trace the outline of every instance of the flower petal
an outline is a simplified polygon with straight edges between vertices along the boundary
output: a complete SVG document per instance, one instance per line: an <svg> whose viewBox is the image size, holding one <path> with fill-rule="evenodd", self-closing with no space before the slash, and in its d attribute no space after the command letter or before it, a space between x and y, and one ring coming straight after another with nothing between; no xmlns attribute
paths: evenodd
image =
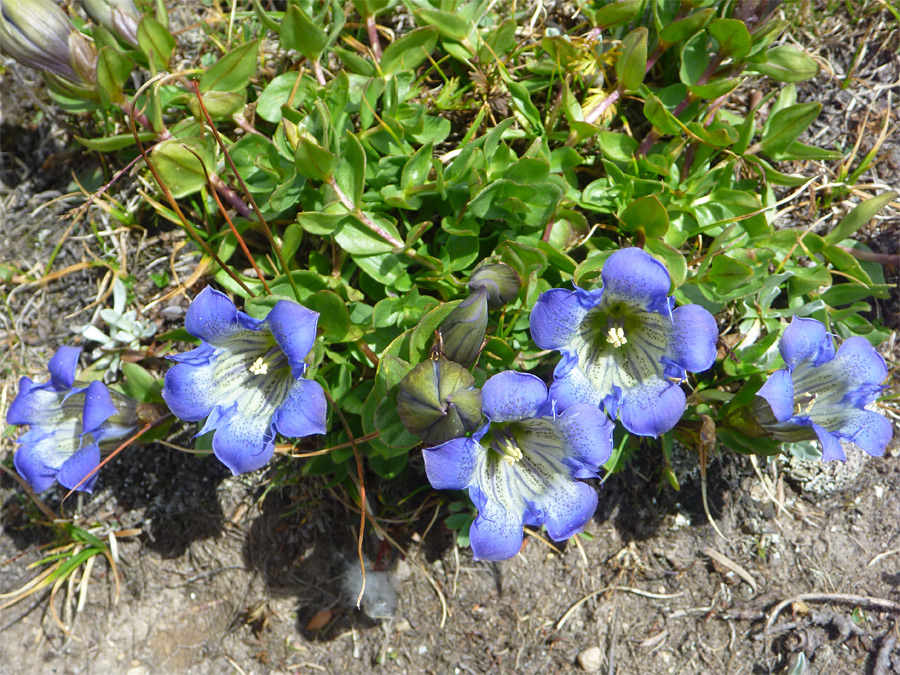
<svg viewBox="0 0 900 675"><path fill-rule="evenodd" d="M323 434L327 431L325 427L327 406L323 389L319 383L311 380L301 379L294 383L283 403L278 408L273 419L276 430L283 436L290 438L300 438L315 434Z"/></svg>
<svg viewBox="0 0 900 675"><path fill-rule="evenodd" d="M882 456L893 435L892 425L886 418L876 412L864 410L856 410L848 414L844 423L835 434L847 439L872 456Z"/></svg>
<svg viewBox="0 0 900 675"><path fill-rule="evenodd" d="M817 366L832 359L834 352L834 346L832 338L827 332L824 325L817 320L798 317L793 317L789 326L785 329L780 341L779 350L786 364L792 369L803 361L810 360Z"/></svg>
<svg viewBox="0 0 900 675"><path fill-rule="evenodd" d="M100 448L95 444L91 444L81 448L68 459L64 463L60 469L57 478L58 482L63 486L71 490L78 490L91 493L99 473L95 472L91 477L83 482L84 478L98 467L101 457Z"/></svg>
<svg viewBox="0 0 900 675"><path fill-rule="evenodd" d="M170 368L166 373L162 395L170 410L180 419L186 421L198 421L208 416L219 401L214 383L215 365L209 361L206 365L196 365L180 363ZM212 347L205 345L209 354L214 351ZM192 350L192 353L200 350Z"/></svg>
<svg viewBox="0 0 900 675"><path fill-rule="evenodd" d="M836 435L830 433L820 425L813 423L812 427L816 434L822 447L822 460L827 461L838 460L842 462L847 460L841 444Z"/></svg>
<svg viewBox="0 0 900 675"><path fill-rule="evenodd" d="M673 428L683 414L686 406L686 397L680 386L660 378L646 381L639 386L625 391L619 411L619 419L628 431L637 435L657 437Z"/></svg>
<svg viewBox="0 0 900 675"><path fill-rule="evenodd" d="M242 329L237 319L238 312L233 302L224 294L207 286L194 300L188 309L185 318L185 328L192 335L213 344L226 340L236 332Z"/></svg>
<svg viewBox="0 0 900 675"><path fill-rule="evenodd" d="M19 425L32 425L46 422L60 406L61 395L51 388L36 383L27 377L22 377L19 382L19 391L8 409L6 419L8 424Z"/></svg>
<svg viewBox="0 0 900 675"><path fill-rule="evenodd" d="M672 358L686 370L692 372L701 372L711 367L716 359L716 345L718 338L718 328L714 317L704 307L694 304L677 307L672 314L673 322L669 347Z"/></svg>
<svg viewBox="0 0 900 675"><path fill-rule="evenodd" d="M484 414L493 422L507 422L525 418L533 415L541 405L547 401L548 393L546 385L537 377L530 374L513 371L504 371L488 379L482 389L482 404Z"/></svg>
<svg viewBox="0 0 900 675"><path fill-rule="evenodd" d="M73 387L78 360L81 352L80 348L68 346L61 346L51 358L48 364L48 368L51 378L52 385L58 390L69 389Z"/></svg>
<svg viewBox="0 0 900 675"><path fill-rule="evenodd" d="M505 509L495 500L486 498L478 487L474 486L470 488L470 495L480 511L470 529L469 537L475 560L498 561L506 560L516 555L521 548L523 537L523 512Z"/></svg>
<svg viewBox="0 0 900 675"><path fill-rule="evenodd" d="M848 394L860 408L871 403L881 390L880 386L873 387L869 385L879 385L887 378L888 371L884 358L874 349L869 341L862 337L856 336L846 339L838 350L833 364L841 374L842 378L847 382Z"/></svg>
<svg viewBox="0 0 900 675"><path fill-rule="evenodd" d="M603 398L581 368L577 366L568 370L565 375L554 381L551 385L549 391L549 398L556 403L556 411L562 411L575 404L584 403L595 406L600 406ZM616 414L616 410L608 411L612 415Z"/></svg>
<svg viewBox="0 0 900 675"><path fill-rule="evenodd" d="M311 310L295 302L283 300L276 303L266 318L266 322L276 341L287 357L290 364L295 378L301 377L307 368L304 360L311 349L316 337L316 329L319 313Z"/></svg>
<svg viewBox="0 0 900 675"><path fill-rule="evenodd" d="M771 408L776 420L780 422L786 422L792 417L794 409L794 391L791 373L786 369L781 369L772 374L756 394L765 399Z"/></svg>
<svg viewBox="0 0 900 675"><path fill-rule="evenodd" d="M457 438L434 447L423 450L426 472L429 481L433 488L462 490L470 485L477 461L478 453L485 452L476 442L467 438Z"/></svg>
<svg viewBox="0 0 900 675"><path fill-rule="evenodd" d="M599 467L609 459L612 451L612 436L614 425L603 411L597 407L589 404L576 404L565 409L553 422L565 446L565 453L568 458L577 459L583 466L585 470L574 473L575 477L584 478L596 476Z"/></svg>
<svg viewBox="0 0 900 675"><path fill-rule="evenodd" d="M530 317L530 329L533 341L542 349L564 349L578 332L582 321L590 309L601 301L603 291L587 291L577 288L574 292L563 289L553 289L543 292L533 307Z"/></svg>
<svg viewBox="0 0 900 675"><path fill-rule="evenodd" d="M86 387L82 421L82 433L93 433L108 419L117 413L117 409L113 403L109 391L103 382L94 380Z"/></svg>
<svg viewBox="0 0 900 675"><path fill-rule="evenodd" d="M545 502L546 506L544 522L549 536L555 541L563 541L583 530L595 513L598 503L597 491L590 485L579 482L568 482L559 486Z"/></svg>
<svg viewBox="0 0 900 675"><path fill-rule="evenodd" d="M642 249L636 248L627 248L614 252L604 264L601 273L603 284L604 304L621 301L638 304L650 311L665 313L668 307L668 295L671 283L669 274L665 267Z"/></svg>
<svg viewBox="0 0 900 675"><path fill-rule="evenodd" d="M22 444L14 454L14 464L18 473L39 493L47 489L55 482L59 469L69 457L77 451L80 441L78 437L78 420L67 419L64 423L47 434L38 428L33 428L19 439Z"/></svg>
<svg viewBox="0 0 900 675"><path fill-rule="evenodd" d="M264 414L255 415L241 414L239 408L220 415L212 444L215 456L230 469L234 475L255 471L265 465L271 458L274 452L274 432L272 428L271 417Z"/></svg>

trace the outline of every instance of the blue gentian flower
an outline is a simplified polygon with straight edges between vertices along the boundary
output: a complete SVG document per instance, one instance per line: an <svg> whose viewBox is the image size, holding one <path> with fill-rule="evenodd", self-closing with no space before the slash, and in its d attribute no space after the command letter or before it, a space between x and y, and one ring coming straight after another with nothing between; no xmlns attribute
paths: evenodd
<svg viewBox="0 0 900 675"><path fill-rule="evenodd" d="M613 425L598 407L584 404L574 405L558 415L548 400L547 386L538 378L529 374L507 371L491 377L482 388L483 411L488 421L469 438L458 438L423 451L427 476L435 489L467 489L479 513L470 530L470 543L476 560L503 560L514 556L521 548L524 525L545 525L552 540L561 541L582 530L597 509L598 497L593 487L575 479L596 477L599 468L611 455Z"/></svg>
<svg viewBox="0 0 900 675"><path fill-rule="evenodd" d="M212 442L214 453L235 475L259 469L272 458L276 433L292 438L325 433L326 405L324 391L317 382L303 378L306 368L305 359L315 340L318 314L293 301L279 300L264 319L256 319L238 310L226 295L207 287L198 296L187 311L185 324L188 332L202 341L201 346L186 353L169 357L177 363L166 374L162 395L172 412L184 421L207 420L198 435L215 430Z"/></svg>
<svg viewBox="0 0 900 675"><path fill-rule="evenodd" d="M18 393L7 413L7 422L16 425L30 425L30 429L17 440L20 445L14 456L15 470L38 492L44 491L57 481L66 488L91 492L98 474L82 482L101 462L101 447L114 446L137 428L136 401L115 392L110 392L102 382L76 383L75 378L80 349L63 345L49 361L50 382L39 384L26 377L21 377Z"/></svg>
<svg viewBox="0 0 900 675"><path fill-rule="evenodd" d="M824 461L846 459L840 440L849 441L874 457L882 455L893 434L891 423L880 414L864 409L881 393L888 370L884 360L865 338L849 337L835 353L834 342L823 324L817 320L794 317L782 336L778 349L788 367L772 374L757 394L768 403L771 414L757 414L757 419L775 439L788 441L817 437L822 447Z"/></svg>
<svg viewBox="0 0 900 675"><path fill-rule="evenodd" d="M563 356L555 370L550 396L562 410L575 403L589 403L603 408L613 419L618 418L630 433L645 436L657 436L673 428L685 411L686 397L679 384L686 376L686 371L699 372L708 369L715 360L718 331L715 320L707 310L697 305L674 306L674 299L669 297L670 277L665 267L640 248L628 248L613 253L602 267L602 288L594 291L553 289L542 294L531 313L530 328L535 343L543 349L559 350Z"/></svg>

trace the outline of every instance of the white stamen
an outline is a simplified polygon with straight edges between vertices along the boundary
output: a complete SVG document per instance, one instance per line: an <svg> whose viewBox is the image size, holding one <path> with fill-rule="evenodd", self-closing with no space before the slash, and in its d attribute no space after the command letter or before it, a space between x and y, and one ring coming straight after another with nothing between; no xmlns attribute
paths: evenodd
<svg viewBox="0 0 900 675"><path fill-rule="evenodd" d="M513 464L523 458L523 454L514 441L505 438L505 442L501 444L502 454L502 458L509 463Z"/></svg>
<svg viewBox="0 0 900 675"><path fill-rule="evenodd" d="M251 365L249 369L251 373L258 375L263 375L267 374L268 370L268 365L262 357L258 357L255 362Z"/></svg>
<svg viewBox="0 0 900 675"><path fill-rule="evenodd" d="M627 341L624 330L621 326L610 327L606 341L610 344L612 344L614 348L617 348L627 344Z"/></svg>
<svg viewBox="0 0 900 675"><path fill-rule="evenodd" d="M809 413L814 405L818 397L818 393L811 394L806 392L795 398L795 415L799 415L801 413Z"/></svg>

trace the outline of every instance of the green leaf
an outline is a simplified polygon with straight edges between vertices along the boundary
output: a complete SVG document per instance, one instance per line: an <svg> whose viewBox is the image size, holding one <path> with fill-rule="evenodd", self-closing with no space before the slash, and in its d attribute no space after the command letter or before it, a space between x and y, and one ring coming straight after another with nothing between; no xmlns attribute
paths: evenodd
<svg viewBox="0 0 900 675"><path fill-rule="evenodd" d="M673 288L678 288L684 283L687 277L687 262L684 255L678 250L658 239L648 239L645 244L645 249L655 257L661 260L669 271Z"/></svg>
<svg viewBox="0 0 900 675"><path fill-rule="evenodd" d="M337 157L332 153L324 149L306 137L300 137L295 151L295 165L298 173L309 179L314 179L324 182L330 182L337 166Z"/></svg>
<svg viewBox="0 0 900 675"><path fill-rule="evenodd" d="M304 299L303 304L308 308L319 313L318 327L329 342L339 342L346 336L351 324L346 302L336 293L330 290L322 290L312 294Z"/></svg>
<svg viewBox="0 0 900 675"><path fill-rule="evenodd" d="M229 118L243 110L246 105L245 93L217 91L212 91L201 94L203 105L212 119ZM198 98L192 94L188 100L188 104L192 114L196 117L202 119L203 115Z"/></svg>
<svg viewBox="0 0 900 675"><path fill-rule="evenodd" d="M181 198L194 193L206 186L206 174L203 167L210 172L215 171L215 143L210 135L203 138L170 139L157 144L151 152L152 160L161 178L175 198Z"/></svg>
<svg viewBox="0 0 900 675"><path fill-rule="evenodd" d="M199 87L201 92L215 91L244 91L248 85L251 77L255 75L257 67L258 40L254 40L237 47L226 54L201 75Z"/></svg>
<svg viewBox="0 0 900 675"><path fill-rule="evenodd" d="M810 103L797 104L780 110L774 114L767 124L767 128L760 141L760 146L762 150L770 154L783 152L805 131L821 112L822 106L820 102L808 102Z"/></svg>
<svg viewBox="0 0 900 675"><path fill-rule="evenodd" d="M333 234L342 224L346 220L352 217L347 212L335 213L309 212L299 212L297 215L297 222L303 230L311 234L321 236L325 236Z"/></svg>
<svg viewBox="0 0 900 675"><path fill-rule="evenodd" d="M161 395L162 385L156 378L140 365L123 361L121 365L124 378L122 385L127 395L139 401L150 402L157 402L162 401Z"/></svg>
<svg viewBox="0 0 900 675"><path fill-rule="evenodd" d="M122 102L124 99L123 88L129 77L134 64L129 58L114 48L106 46L99 50L97 64L97 83L102 102L105 107Z"/></svg>
<svg viewBox="0 0 900 675"><path fill-rule="evenodd" d="M406 190L411 187L424 184L427 179L431 169L432 165L433 144L429 142L419 148L405 164L402 171L401 176L400 185L402 189Z"/></svg>
<svg viewBox="0 0 900 675"><path fill-rule="evenodd" d="M666 107L656 95L648 92L643 109L645 117L663 134L680 134L682 129L676 118Z"/></svg>
<svg viewBox="0 0 900 675"><path fill-rule="evenodd" d="M674 44L682 41L694 35L705 27L710 20L716 13L714 9L708 8L696 12L684 18L671 22L660 30L659 35L660 42L666 44Z"/></svg>
<svg viewBox="0 0 900 675"><path fill-rule="evenodd" d="M469 26L466 20L454 13L430 8L423 8L415 11L414 15L419 22L424 23L437 28L441 35L450 38L461 41L467 38L469 31Z"/></svg>
<svg viewBox="0 0 900 675"><path fill-rule="evenodd" d="M538 131L542 131L543 127L541 123L540 114L533 102L526 87L518 82L510 81L506 83L512 98L514 108L521 114L525 121Z"/></svg>
<svg viewBox="0 0 900 675"><path fill-rule="evenodd" d="M816 76L819 71L819 63L804 51L792 45L780 45L767 51L767 63L754 63L749 66L752 70L781 82L798 82L810 79Z"/></svg>
<svg viewBox="0 0 900 675"><path fill-rule="evenodd" d="M308 79L303 77L301 72L288 72L274 78L265 88L258 98L256 110L260 117L269 122L278 123L282 118L282 105L288 105L296 109L309 97L312 82Z"/></svg>
<svg viewBox="0 0 900 675"><path fill-rule="evenodd" d="M366 155L358 138L348 130L345 135L344 152L337 162L334 178L345 194L349 196L355 206L360 207L365 184Z"/></svg>
<svg viewBox="0 0 900 675"><path fill-rule="evenodd" d="M862 284L850 283L844 283L835 285L828 289L819 296L826 304L832 307L836 307L852 303L869 297L873 297L885 299L890 297L890 290L894 287L890 284L875 284L868 286Z"/></svg>
<svg viewBox="0 0 900 675"><path fill-rule="evenodd" d="M390 243L361 223L356 217L352 215L346 219L335 233L335 240L344 250L353 255L361 255L366 256L393 251L394 246ZM366 215L374 221L382 228L397 239L402 240L394 224L384 216L379 214L367 213Z"/></svg>
<svg viewBox="0 0 900 675"><path fill-rule="evenodd" d="M707 276L716 286L717 291L722 294L730 293L754 277L754 271L749 266L726 255L718 255L712 261Z"/></svg>
<svg viewBox="0 0 900 675"><path fill-rule="evenodd" d="M610 28L617 25L629 22L637 16L643 4L643 0L621 0L606 5L594 11L592 19L595 24L598 28Z"/></svg>
<svg viewBox="0 0 900 675"><path fill-rule="evenodd" d="M643 82L646 68L648 31L646 27L641 26L628 33L622 41L622 52L615 65L616 73L620 87L627 93L637 90Z"/></svg>
<svg viewBox="0 0 900 675"><path fill-rule="evenodd" d="M597 140L604 156L614 161L629 162L632 158L639 145L637 141L631 137L623 133L619 133L602 130L597 134Z"/></svg>
<svg viewBox="0 0 900 675"><path fill-rule="evenodd" d="M395 41L384 50L379 67L384 76L389 77L401 71L415 69L424 61L435 47L438 36L438 29L432 26L428 26L411 31Z"/></svg>
<svg viewBox="0 0 900 675"><path fill-rule="evenodd" d="M627 232L634 233L642 230L648 239L663 237L669 227L669 217L665 208L655 195L648 195L631 202L619 215L622 227Z"/></svg>
<svg viewBox="0 0 900 675"><path fill-rule="evenodd" d="M138 26L137 38L140 49L147 57L149 62L154 70L158 71L167 69L176 44L175 40L166 27L150 15L145 15Z"/></svg>
<svg viewBox="0 0 900 675"><path fill-rule="evenodd" d="M710 23L708 29L711 35L718 41L721 52L736 62L741 61L749 54L751 46L751 35L744 22L736 19L717 18Z"/></svg>
<svg viewBox="0 0 900 675"><path fill-rule="evenodd" d="M280 31L281 44L286 48L298 51L311 61L318 61L326 48L329 42L327 33L313 22L310 18L297 4L289 3L285 16L281 24Z"/></svg>
<svg viewBox="0 0 900 675"><path fill-rule="evenodd" d="M298 249L303 237L303 227L298 223L291 223L284 231L281 249L282 255L285 259L289 267L291 267L292 260Z"/></svg>
<svg viewBox="0 0 900 675"><path fill-rule="evenodd" d="M838 224L834 229L825 236L825 241L829 244L836 244L856 233L862 226L866 224L886 205L897 197L897 191L887 191L856 205Z"/></svg>
<svg viewBox="0 0 900 675"><path fill-rule="evenodd" d="M92 139L84 138L74 135L75 140L89 149L101 152L110 152L124 148L135 144L135 136L130 132L126 133ZM148 131L138 131L138 138L145 143L154 140L157 136L156 132Z"/></svg>

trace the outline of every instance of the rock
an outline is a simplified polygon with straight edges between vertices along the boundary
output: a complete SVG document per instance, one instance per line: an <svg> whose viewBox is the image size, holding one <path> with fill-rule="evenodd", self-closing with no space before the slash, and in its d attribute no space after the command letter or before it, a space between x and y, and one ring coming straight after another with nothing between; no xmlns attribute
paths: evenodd
<svg viewBox="0 0 900 675"><path fill-rule="evenodd" d="M599 671L602 666L604 656L602 650L598 647L594 646L586 649L577 655L577 659L579 666L585 671L592 672Z"/></svg>

